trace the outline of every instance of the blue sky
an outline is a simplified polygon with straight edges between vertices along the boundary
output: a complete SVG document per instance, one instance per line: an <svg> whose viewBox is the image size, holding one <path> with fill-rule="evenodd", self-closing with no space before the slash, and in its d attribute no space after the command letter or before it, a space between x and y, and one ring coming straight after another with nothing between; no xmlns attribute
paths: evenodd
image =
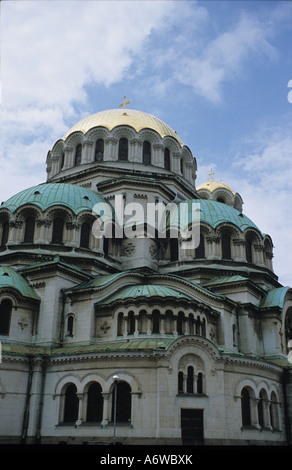
<svg viewBox="0 0 292 470"><path fill-rule="evenodd" d="M242 195L245 213L266 233L271 234L275 247L274 270L283 284L292 286L292 225L291 206L292 184L292 102L288 98L292 76L292 3L287 1L182 1L101 1L10 1L1 1L1 71L2 101L0 111L1 170L0 181L0 202L19 191L46 180L45 160L49 148L75 123L87 115L106 109L117 108L125 96L131 100L130 107L156 115L174 129L196 157L198 164L197 185L207 180L211 167L215 172L214 178L225 182Z"/></svg>

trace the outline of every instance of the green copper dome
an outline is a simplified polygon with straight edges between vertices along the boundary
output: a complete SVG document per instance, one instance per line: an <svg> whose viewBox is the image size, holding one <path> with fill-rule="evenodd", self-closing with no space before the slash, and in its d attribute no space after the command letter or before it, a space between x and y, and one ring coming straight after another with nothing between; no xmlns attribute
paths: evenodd
<svg viewBox="0 0 292 470"><path fill-rule="evenodd" d="M150 285L136 285L127 287L122 289L100 303L103 304L109 304L118 300L123 300L145 298L159 297L168 298L170 297L178 299L184 299L191 300L191 297L176 290L165 286L149 284Z"/></svg>
<svg viewBox="0 0 292 470"><path fill-rule="evenodd" d="M260 234L261 232L257 226L245 215L229 205L217 201L202 199L196 199L192 200L183 201L178 205L179 210L176 210L170 211L169 225L175 227L182 225L186 225L190 224L192 220L196 222L200 219L200 223L205 223L209 225L214 229L221 224L226 223L233 224L243 232L247 229L250 228L256 229ZM179 211L182 210L179 221Z"/></svg>
<svg viewBox="0 0 292 470"><path fill-rule="evenodd" d="M43 211L52 206L59 205L65 206L72 210L76 214L82 211L87 210L92 211L95 204L102 203L108 204L106 200L100 195L92 191L77 185L62 183L45 183L24 190L11 197L11 198L1 204L0 209L5 208L9 209L11 212L15 212L19 208L27 204L32 204L38 206Z"/></svg>
<svg viewBox="0 0 292 470"><path fill-rule="evenodd" d="M5 266L0 266L0 288L12 288L16 290L24 297L33 298L31 299L39 300L38 296L34 290L29 284L16 270L11 267Z"/></svg>

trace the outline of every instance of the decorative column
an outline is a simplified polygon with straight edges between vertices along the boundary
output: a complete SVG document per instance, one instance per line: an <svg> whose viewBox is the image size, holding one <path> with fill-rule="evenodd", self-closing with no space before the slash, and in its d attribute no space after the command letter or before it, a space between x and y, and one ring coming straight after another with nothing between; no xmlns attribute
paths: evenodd
<svg viewBox="0 0 292 470"><path fill-rule="evenodd" d="M85 164L88 163L93 162L93 153L92 151L94 143L89 141L84 141L82 145L82 157L81 164Z"/></svg>
<svg viewBox="0 0 292 470"><path fill-rule="evenodd" d="M71 240L64 240L69 242L70 246L74 246L75 247L79 246L79 241L77 235L79 233L80 227L76 222L70 222L66 223L66 229L71 231Z"/></svg>
<svg viewBox="0 0 292 470"><path fill-rule="evenodd" d="M211 237L206 237L207 245L208 250L207 259L221 259L219 252L220 237L216 236L209 236Z"/></svg>
<svg viewBox="0 0 292 470"><path fill-rule="evenodd" d="M20 241L20 237L18 236L19 237L16 236L17 232L16 230L22 228L23 224L23 222L21 221L10 221L9 224L9 236L7 245L14 245L19 243ZM24 234L22 229L22 240Z"/></svg>
<svg viewBox="0 0 292 470"><path fill-rule="evenodd" d="M123 337L126 338L128 334L128 316L124 316L124 328Z"/></svg>
<svg viewBox="0 0 292 470"><path fill-rule="evenodd" d="M134 336L138 337L139 335L139 315L138 313L134 315L135 327Z"/></svg>
<svg viewBox="0 0 292 470"><path fill-rule="evenodd" d="M173 151L172 156L172 164L171 169L172 167L172 172L176 173L180 175L181 174L180 165L181 154L176 152L175 154Z"/></svg>
<svg viewBox="0 0 292 470"><path fill-rule="evenodd" d="M39 236L35 241L35 243L44 244L49 244L49 240L47 234L47 228L50 227L51 223L51 222L45 219L41 219L37 221L37 226L39 229Z"/></svg>
<svg viewBox="0 0 292 470"><path fill-rule="evenodd" d="M152 164L156 166L164 168L164 153L163 155L164 146L161 144L154 144L152 147L153 151L152 160Z"/></svg>
<svg viewBox="0 0 292 470"><path fill-rule="evenodd" d="M64 150L64 163L63 170L70 168L74 166L73 159L73 155L74 151L73 147L66 147Z"/></svg>
<svg viewBox="0 0 292 470"><path fill-rule="evenodd" d="M246 261L245 248L246 243L244 239L240 239L240 238L238 239L233 239L233 244L236 248L236 255L234 258L235 261L244 262Z"/></svg>
<svg viewBox="0 0 292 470"><path fill-rule="evenodd" d="M183 393L187 393L187 375L185 374L183 374Z"/></svg>
<svg viewBox="0 0 292 470"><path fill-rule="evenodd" d="M111 393L109 392L104 392L102 393L103 399L103 417L102 424L101 422L102 427L106 427L108 425L109 421L109 415L108 417L109 411L109 403L111 395Z"/></svg>
<svg viewBox="0 0 292 470"><path fill-rule="evenodd" d="M263 252L264 254L264 246L261 244L256 244L252 247L254 247L255 259L255 264L262 265L260 266L265 266Z"/></svg>
<svg viewBox="0 0 292 470"><path fill-rule="evenodd" d="M129 153L129 161L142 163L142 154L141 152L142 142L137 138L130 140Z"/></svg>
<svg viewBox="0 0 292 470"><path fill-rule="evenodd" d="M117 143L118 143L117 139L116 139L112 137L107 137L105 140L106 147L105 148L104 157L104 161L109 161L114 160L115 162L118 158Z"/></svg>
<svg viewBox="0 0 292 470"><path fill-rule="evenodd" d="M84 421L83 410L84 409L83 402L85 394L83 393L77 393L77 396L79 400L78 416L78 420L77 420L76 424L79 425Z"/></svg>

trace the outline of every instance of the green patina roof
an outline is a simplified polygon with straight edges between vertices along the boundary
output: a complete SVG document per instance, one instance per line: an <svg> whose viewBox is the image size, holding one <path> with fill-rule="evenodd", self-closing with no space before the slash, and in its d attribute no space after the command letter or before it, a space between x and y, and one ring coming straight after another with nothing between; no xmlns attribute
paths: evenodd
<svg viewBox="0 0 292 470"><path fill-rule="evenodd" d="M268 292L265 298L262 302L260 306L260 308L264 308L277 307L283 308L286 294L291 288L289 287L281 287L277 288L274 288L269 291Z"/></svg>
<svg viewBox="0 0 292 470"><path fill-rule="evenodd" d="M141 298L162 297L166 298L171 297L183 299L192 300L191 297L176 290L165 286L155 285L150 284L148 285L136 285L127 287L120 290L103 301L102 300L101 304L109 304L115 301L120 300Z"/></svg>
<svg viewBox="0 0 292 470"><path fill-rule="evenodd" d="M216 285L228 284L238 282L250 280L247 278L239 275L235 275L233 276L223 276L218 278L212 279L203 283L203 287L206 287Z"/></svg>
<svg viewBox="0 0 292 470"><path fill-rule="evenodd" d="M9 287L14 289L21 293L22 296L34 299L39 300L39 297L34 290L24 278L14 269L10 267L4 266L0 266L0 289Z"/></svg>
<svg viewBox="0 0 292 470"><path fill-rule="evenodd" d="M76 291L75 290L83 289L100 287L109 283L113 280L126 273L128 272L119 272L113 274L97 276L93 279L84 282L68 290Z"/></svg>
<svg viewBox="0 0 292 470"><path fill-rule="evenodd" d="M2 342L2 350L3 354L26 355L42 354L52 356L83 354L124 351L146 351L165 350L177 339L172 337L170 338L144 338L146 337L136 339L104 342L100 342L96 344L82 345L68 345L61 347L55 347L33 346L14 343L8 343Z"/></svg>
<svg viewBox="0 0 292 470"><path fill-rule="evenodd" d="M62 205L67 207L77 214L82 211L87 210L93 211L92 210L95 204L101 203L105 203L110 207L108 202L100 195L88 189L76 185L64 183L44 183L24 190L13 196L1 204L0 209L5 208L9 209L13 213L20 207L26 204L32 204L38 206L43 211L52 206L57 205Z"/></svg>
<svg viewBox="0 0 292 470"><path fill-rule="evenodd" d="M184 208L188 203L188 208L185 215L178 222L179 212L178 210L170 211L169 224L174 227L179 226L182 221L185 225L185 218L188 225L191 221L198 222L198 214L200 217L200 223L206 223L215 229L219 225L227 222L232 224L239 228L242 232L249 228L253 228L261 233L258 227L246 216L232 207L223 203L216 201L201 199L194 199L181 202L178 206L179 208L182 204Z"/></svg>

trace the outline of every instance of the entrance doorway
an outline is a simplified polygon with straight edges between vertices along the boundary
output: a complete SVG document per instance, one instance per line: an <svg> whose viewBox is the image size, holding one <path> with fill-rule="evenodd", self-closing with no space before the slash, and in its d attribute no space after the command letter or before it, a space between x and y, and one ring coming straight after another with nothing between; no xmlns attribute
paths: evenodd
<svg viewBox="0 0 292 470"><path fill-rule="evenodd" d="M203 445L204 441L203 411L205 411L201 409L181 409L181 419L182 441L182 445Z"/></svg>

